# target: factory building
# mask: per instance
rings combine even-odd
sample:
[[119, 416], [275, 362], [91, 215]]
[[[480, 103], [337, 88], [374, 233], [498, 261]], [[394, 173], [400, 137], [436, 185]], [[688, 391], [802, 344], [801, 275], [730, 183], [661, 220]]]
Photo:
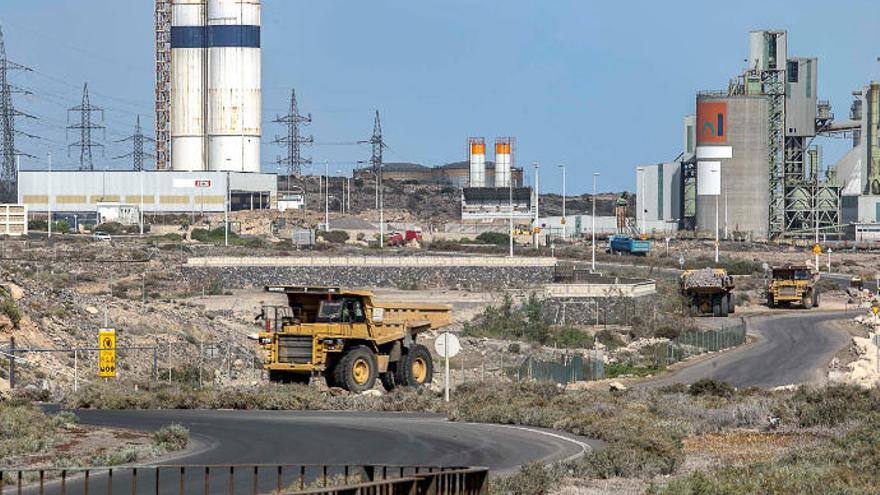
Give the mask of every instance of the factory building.
[[486, 144], [483, 137], [471, 137], [468, 141], [468, 162], [469, 178], [467, 186], [461, 190], [462, 221], [491, 222], [513, 218], [528, 219], [535, 217], [538, 202], [535, 191], [530, 188], [522, 187], [522, 173], [520, 169], [520, 183], [516, 182], [514, 172], [515, 140], [507, 137], [495, 138], [495, 149], [494, 176], [491, 182], [487, 180]]
[[[716, 228], [723, 237], [762, 239], [785, 237], [812, 238], [818, 229], [823, 236], [841, 237], [847, 221], [874, 219], [876, 202], [870, 198], [870, 129], [878, 129], [861, 119], [835, 123], [830, 103], [818, 99], [818, 58], [788, 56], [788, 32], [779, 30], [760, 30], [749, 33], [747, 68], [730, 82], [725, 90], [701, 92], [696, 97], [695, 114], [685, 117], [683, 128], [684, 141], [678, 158], [671, 164], [641, 166], [637, 170], [638, 215], [645, 231], [659, 230], [659, 225], [650, 222], [677, 223], [679, 228], [714, 234]], [[816, 136], [832, 136], [847, 133], [868, 138], [835, 166], [825, 168], [821, 148], [813, 143]], [[871, 93], [869, 88], [861, 93], [859, 105], [869, 105]], [[667, 176], [678, 162], [678, 171], [670, 184]]]
[[[448, 185], [458, 189], [469, 186], [470, 180], [470, 164], [466, 161], [460, 161], [432, 167], [414, 163], [387, 163], [383, 165], [383, 179], [412, 182], [423, 184], [439, 184]], [[496, 170], [494, 161], [486, 161], [483, 175], [486, 187], [495, 187], [496, 181], [495, 176]], [[523, 185], [523, 169], [519, 167], [510, 167], [510, 176], [515, 188]], [[365, 168], [356, 170], [353, 177], [365, 180], [374, 180], [372, 169]]]
[[639, 201], [639, 207], [636, 212], [636, 222], [639, 229], [647, 232], [658, 233], [671, 233], [678, 230], [682, 208], [681, 202], [683, 195], [681, 190], [683, 183], [681, 178], [682, 168], [681, 162], [668, 162], [657, 164], [645, 165], [637, 168], [636, 189], [637, 198], [645, 198]]
[[94, 221], [102, 210], [115, 209], [142, 211], [146, 214], [196, 214], [224, 212], [228, 201], [230, 210], [268, 209], [276, 205], [277, 184], [275, 175], [229, 172], [65, 171], [20, 171], [19, 176], [18, 202], [27, 206], [29, 213], [46, 213], [51, 210], [55, 218], [77, 215], [80, 222]]
[[261, 5], [259, 0], [177, 0], [172, 3], [171, 30], [171, 86], [170, 90], [171, 134], [171, 169], [175, 171], [205, 171], [260, 172], [261, 110], [261, 49], [260, 39]]

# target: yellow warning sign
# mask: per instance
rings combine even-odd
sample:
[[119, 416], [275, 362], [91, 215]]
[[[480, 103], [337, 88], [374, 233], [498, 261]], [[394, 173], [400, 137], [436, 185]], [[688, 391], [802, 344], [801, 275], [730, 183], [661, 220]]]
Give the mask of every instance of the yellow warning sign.
[[876, 315], [880, 312], [880, 307], [876, 306], [872, 306], [871, 310], [875, 316]]
[[820, 245], [819, 244], [815, 244], [812, 249], [812, 252], [815, 254], [820, 254], [822, 253], [822, 249]]
[[99, 329], [99, 377], [116, 377], [116, 337], [114, 329]]

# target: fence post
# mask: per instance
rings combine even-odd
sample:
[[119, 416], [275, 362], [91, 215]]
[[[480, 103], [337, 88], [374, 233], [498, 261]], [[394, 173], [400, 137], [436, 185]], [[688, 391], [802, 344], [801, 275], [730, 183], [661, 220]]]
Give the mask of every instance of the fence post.
[[78, 349], [74, 348], [74, 392], [78, 392]]
[[158, 356], [157, 349], [155, 346], [153, 349], [153, 358], [151, 374], [151, 379], [155, 376], [158, 382], [159, 379], [158, 364]]
[[9, 372], [9, 380], [10, 390], [15, 389], [15, 341], [14, 337], [10, 337], [10, 349]]

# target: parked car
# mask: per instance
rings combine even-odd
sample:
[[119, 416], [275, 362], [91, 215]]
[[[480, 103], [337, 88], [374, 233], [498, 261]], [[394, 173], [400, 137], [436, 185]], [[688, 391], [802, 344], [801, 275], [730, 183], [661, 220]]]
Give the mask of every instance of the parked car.
[[98, 231], [96, 233], [95, 231], [91, 237], [92, 241], [97, 241], [110, 242], [112, 239], [110, 234], [106, 232]]

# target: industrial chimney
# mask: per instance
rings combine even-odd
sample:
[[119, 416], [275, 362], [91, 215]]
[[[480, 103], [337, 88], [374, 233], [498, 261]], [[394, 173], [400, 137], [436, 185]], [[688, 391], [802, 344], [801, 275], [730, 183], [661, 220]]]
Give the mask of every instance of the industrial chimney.
[[470, 187], [485, 187], [485, 178], [486, 148], [484, 138], [469, 138], [469, 145], [470, 180]]
[[495, 145], [495, 188], [507, 188], [511, 186], [511, 181], [513, 138], [501, 137], [503, 138], [496, 138]]

